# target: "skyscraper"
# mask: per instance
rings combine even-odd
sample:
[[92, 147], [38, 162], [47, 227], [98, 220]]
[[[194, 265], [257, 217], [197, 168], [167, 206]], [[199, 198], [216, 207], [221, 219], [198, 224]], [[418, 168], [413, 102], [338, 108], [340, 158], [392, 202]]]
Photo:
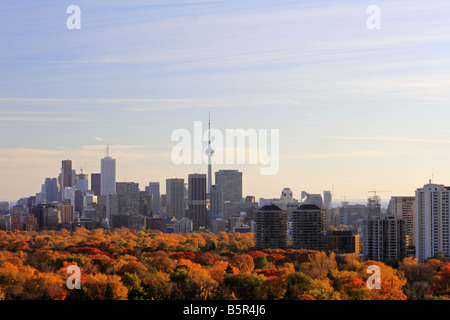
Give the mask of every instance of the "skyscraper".
[[98, 196], [102, 195], [101, 190], [101, 174], [99, 173], [91, 173], [91, 188], [95, 195]]
[[224, 218], [223, 213], [223, 191], [221, 187], [214, 185], [212, 185], [210, 191], [210, 209], [211, 219], [214, 220], [218, 219], [222, 219]]
[[44, 187], [45, 185], [45, 190], [47, 201], [47, 203], [58, 201], [59, 198], [60, 188], [57, 178], [47, 178], [46, 177]]
[[262, 207], [256, 212], [255, 219], [255, 225], [254, 229], [255, 235], [255, 249], [261, 250], [269, 248], [272, 249], [287, 249], [287, 212], [274, 205], [267, 205]]
[[107, 153], [105, 158], [101, 159], [101, 195], [116, 194], [116, 160], [109, 156], [109, 144], [107, 148]]
[[153, 196], [153, 202], [151, 210], [153, 213], [159, 212], [160, 208], [160, 186], [159, 182], [151, 182], [150, 181], [149, 186], [146, 186], [146, 190], [148, 193], [149, 194]]
[[188, 218], [192, 220], [194, 224], [194, 229], [197, 230], [205, 228], [209, 226], [209, 220], [207, 216], [207, 211], [206, 207], [207, 199], [207, 195], [206, 191], [207, 185], [207, 179], [206, 174], [188, 174]]
[[237, 170], [220, 170], [215, 173], [215, 185], [220, 186], [223, 191], [223, 202], [242, 202], [242, 173]]
[[427, 259], [432, 257], [438, 253], [442, 252], [446, 257], [450, 256], [450, 187], [438, 184], [434, 184], [430, 182], [423, 187], [416, 190], [415, 202], [415, 209], [416, 257], [419, 262], [423, 262]]
[[70, 160], [64, 160], [62, 161], [61, 174], [61, 199], [64, 200], [64, 189], [66, 188], [70, 188], [73, 186], [72, 183], [72, 161]]
[[116, 192], [118, 200], [118, 206], [119, 214], [126, 214], [137, 215], [139, 211], [139, 184], [132, 182], [116, 182]]
[[166, 212], [166, 217], [175, 217], [176, 219], [180, 219], [184, 218], [185, 207], [184, 204], [184, 198], [185, 188], [184, 179], [166, 179], [166, 198], [165, 202]]
[[314, 204], [303, 204], [293, 211], [292, 216], [292, 245], [294, 249], [303, 249], [323, 251], [326, 249], [326, 220], [325, 211]]

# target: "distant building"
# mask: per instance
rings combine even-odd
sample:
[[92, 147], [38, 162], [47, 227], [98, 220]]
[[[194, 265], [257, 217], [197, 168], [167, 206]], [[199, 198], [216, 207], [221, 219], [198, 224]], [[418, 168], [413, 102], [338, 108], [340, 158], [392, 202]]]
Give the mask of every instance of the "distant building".
[[204, 229], [209, 227], [210, 223], [210, 219], [208, 217], [206, 205], [207, 201], [207, 191], [206, 193], [207, 178], [206, 174], [188, 174], [188, 215], [187, 217], [193, 221], [194, 230]]
[[343, 254], [348, 254], [352, 253], [359, 254], [361, 247], [360, 240], [360, 236], [353, 234], [353, 232], [349, 230], [337, 230], [335, 231], [331, 231], [327, 232], [326, 237], [327, 250], [332, 251], [336, 253]]
[[213, 220], [220, 219], [218, 218], [222, 219], [224, 218], [223, 205], [223, 191], [221, 187], [216, 185], [212, 185], [210, 191], [210, 211], [211, 219]]
[[406, 225], [405, 220], [395, 215], [389, 214], [378, 216], [371, 216], [370, 218], [363, 221], [363, 255], [365, 259], [370, 260], [382, 261], [401, 260], [405, 258], [407, 253], [406, 249]]
[[415, 235], [416, 257], [419, 262], [423, 262], [439, 253], [443, 253], [445, 256], [450, 257], [450, 187], [439, 184], [430, 183], [416, 190], [415, 199]]
[[242, 173], [237, 170], [220, 170], [215, 173], [215, 185], [221, 187], [223, 191], [223, 202], [242, 202]]
[[260, 208], [256, 213], [254, 222], [255, 240], [255, 248], [259, 250], [270, 248], [277, 249], [287, 249], [287, 212], [274, 205], [267, 205]]
[[180, 233], [184, 234], [187, 233], [191, 233], [193, 230], [193, 221], [187, 218], [183, 218], [180, 220], [178, 220], [174, 222], [174, 233]]
[[139, 184], [132, 182], [116, 182], [116, 192], [118, 200], [118, 208], [119, 214], [126, 214], [137, 215], [139, 212]]
[[101, 174], [99, 173], [91, 173], [91, 188], [95, 195], [98, 196], [102, 195], [101, 190]]
[[226, 231], [226, 221], [219, 219], [214, 219], [216, 220], [212, 220], [212, 226], [211, 226], [213, 234], [218, 234]]
[[165, 207], [165, 217], [174, 217], [177, 219], [182, 219], [185, 215], [185, 207], [184, 202], [185, 186], [184, 179], [166, 179], [166, 184]]
[[401, 197], [395, 196], [391, 198], [388, 208], [388, 213], [396, 215], [404, 219], [406, 223], [407, 235], [407, 246], [415, 246], [415, 225], [414, 221], [415, 211], [415, 197], [413, 196]]
[[80, 191], [85, 192], [89, 190], [89, 185], [88, 174], [85, 174], [81, 173], [76, 175], [76, 188]]
[[145, 186], [147, 187], [145, 188], [148, 193], [153, 196], [153, 201], [151, 211], [156, 213], [160, 211], [160, 197], [161, 199], [160, 190], [160, 183], [158, 182], [149, 182], [149, 186]]
[[325, 211], [314, 204], [303, 204], [292, 212], [292, 245], [294, 249], [303, 249], [323, 251], [326, 249], [326, 241], [325, 237], [326, 233], [326, 220]]
[[109, 145], [107, 149], [107, 154], [105, 158], [101, 159], [101, 195], [116, 194], [116, 159], [109, 156]]
[[61, 199], [63, 200], [65, 199], [64, 195], [65, 196], [64, 192], [65, 188], [71, 188], [73, 187], [72, 180], [72, 161], [70, 160], [64, 160], [62, 161], [61, 174], [61, 190], [62, 194]]

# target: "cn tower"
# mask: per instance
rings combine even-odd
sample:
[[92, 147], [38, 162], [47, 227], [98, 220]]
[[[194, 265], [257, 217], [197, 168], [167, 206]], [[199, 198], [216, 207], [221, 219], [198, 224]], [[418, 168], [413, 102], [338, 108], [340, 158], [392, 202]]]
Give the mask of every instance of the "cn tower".
[[214, 153], [214, 151], [211, 147], [211, 135], [210, 128], [211, 130], [210, 121], [210, 111], [209, 113], [208, 132], [208, 146], [205, 151], [205, 153], [208, 157], [208, 173], [207, 192], [208, 196], [210, 193], [211, 188], [212, 184], [212, 173], [211, 158]]

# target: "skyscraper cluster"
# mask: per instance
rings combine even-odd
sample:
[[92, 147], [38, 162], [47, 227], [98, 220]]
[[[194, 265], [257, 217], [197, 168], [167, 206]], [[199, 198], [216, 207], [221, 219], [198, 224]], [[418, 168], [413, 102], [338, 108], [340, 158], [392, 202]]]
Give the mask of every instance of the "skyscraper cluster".
[[314, 193], [302, 192], [300, 200], [295, 199], [292, 190], [287, 187], [283, 188], [279, 198], [265, 199], [261, 197], [257, 203], [254, 196], [243, 196], [243, 172], [231, 169], [215, 171], [213, 180], [211, 164], [208, 162], [208, 174], [196, 173], [188, 174], [187, 179], [179, 177], [165, 179], [165, 190], [160, 190], [160, 182], [152, 181], [141, 190], [138, 183], [116, 181], [116, 159], [110, 156], [108, 147], [105, 157], [100, 160], [101, 173], [94, 173], [88, 174], [74, 170], [71, 159], [62, 160], [58, 177], [45, 177], [40, 191], [35, 196], [19, 199], [13, 208], [6, 202], [0, 202], [0, 229], [15, 230], [30, 230], [72, 228], [83, 226], [87, 228], [114, 228], [127, 227], [141, 230], [156, 229], [166, 232], [254, 232], [256, 249], [266, 248], [324, 250], [340, 253], [357, 253], [367, 259], [385, 261], [400, 260], [408, 256], [415, 256], [421, 262], [439, 254], [450, 257], [450, 187], [430, 182], [417, 190], [414, 196], [392, 196], [386, 209], [381, 207], [380, 197], [375, 194], [367, 199], [367, 204], [352, 204], [343, 200], [340, 206], [333, 206], [332, 192]]

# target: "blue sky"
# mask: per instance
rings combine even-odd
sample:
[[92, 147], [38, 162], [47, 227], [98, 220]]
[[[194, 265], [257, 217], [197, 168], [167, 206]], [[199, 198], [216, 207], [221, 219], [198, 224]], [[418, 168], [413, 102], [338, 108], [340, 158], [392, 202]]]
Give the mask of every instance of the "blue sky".
[[[238, 169], [244, 172], [244, 193], [262, 197], [278, 197], [283, 187], [290, 187], [299, 198], [301, 189], [316, 193], [334, 188], [334, 198], [365, 199], [373, 189], [390, 191], [380, 196], [411, 195], [434, 174], [435, 182], [442, 183], [450, 181], [448, 162], [450, 154], [450, 89], [450, 3], [446, 1], [260, 1], [201, 0], [137, 1], [4, 1], [0, 2], [0, 176], [0, 200], [14, 200], [37, 193], [45, 177], [57, 177], [63, 159], [72, 159], [77, 170], [83, 165], [85, 173], [98, 172], [106, 144], [110, 144], [112, 153], [117, 159], [117, 181], [137, 181], [142, 188], [150, 181], [161, 181], [163, 189], [165, 178], [186, 178], [189, 172], [206, 172], [206, 166], [173, 164], [170, 159], [170, 135], [177, 127], [192, 130], [195, 119], [206, 122], [210, 110], [214, 127], [224, 131], [229, 128], [280, 129], [280, 170], [275, 176], [261, 176], [256, 165], [224, 165], [213, 169]], [[81, 30], [68, 30], [66, 9], [73, 3], [81, 8]], [[381, 30], [368, 30], [366, 8], [377, 4], [381, 10]]]

